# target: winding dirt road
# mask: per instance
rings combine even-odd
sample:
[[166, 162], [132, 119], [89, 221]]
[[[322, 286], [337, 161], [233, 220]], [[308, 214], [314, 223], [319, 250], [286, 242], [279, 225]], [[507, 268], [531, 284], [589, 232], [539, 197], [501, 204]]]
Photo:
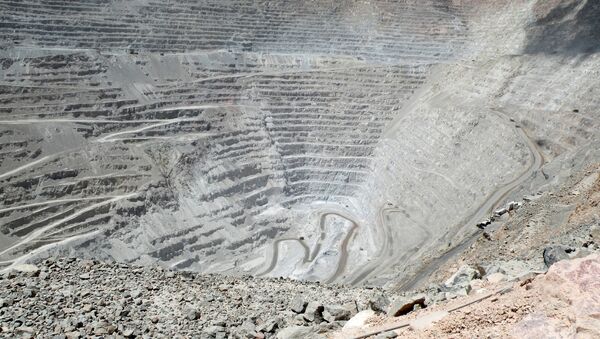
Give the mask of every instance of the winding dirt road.
[[279, 257], [279, 244], [284, 241], [295, 241], [301, 244], [305, 252], [303, 263], [309, 263], [314, 261], [319, 253], [322, 246], [321, 243], [326, 237], [325, 228], [325, 224], [327, 216], [332, 215], [338, 216], [351, 222], [352, 226], [340, 244], [340, 257], [335, 271], [332, 276], [326, 279], [325, 282], [330, 283], [336, 280], [345, 272], [348, 258], [348, 250], [347, 248], [358, 227], [358, 223], [352, 218], [337, 211], [321, 211], [319, 219], [319, 225], [321, 232], [318, 240], [311, 254], [311, 252], [309, 247], [303, 239], [291, 238], [284, 238], [276, 240], [273, 243], [271, 260], [269, 265], [265, 270], [256, 276], [263, 276], [272, 272], [277, 265]]
[[273, 242], [273, 252], [270, 264], [262, 273], [258, 273], [257, 276], [263, 276], [268, 274], [272, 272], [275, 268], [277, 264], [279, 256], [279, 243], [286, 241], [291, 241], [298, 242], [304, 248], [305, 254], [303, 259], [303, 263], [307, 263], [311, 261], [310, 258], [310, 250], [307, 244], [303, 240], [294, 238], [281, 238], [283, 239], [278, 239]]
[[[462, 223], [463, 227], [471, 227], [492, 213], [495, 208], [511, 193], [543, 166], [544, 162], [544, 157], [541, 151], [525, 130], [519, 126], [515, 125], [515, 133], [527, 144], [532, 159], [527, 169], [522, 172], [519, 176], [504, 185], [489, 195], [476, 211], [472, 214]], [[400, 285], [400, 290], [408, 290], [415, 289], [433, 273], [454, 256], [460, 253], [474, 242], [482, 231], [477, 229], [459, 243], [432, 260], [421, 268], [414, 276]], [[489, 109], [493, 112], [509, 122], [507, 124], [512, 124], [510, 117], [507, 114], [495, 109]]]
[[351, 285], [355, 285], [363, 281], [373, 273], [382, 263], [387, 252], [387, 257], [393, 257], [393, 243], [394, 241], [393, 234], [390, 229], [386, 227], [385, 222], [384, 216], [386, 212], [400, 211], [394, 208], [387, 208], [383, 207], [379, 210], [376, 223], [379, 227], [382, 233], [382, 237], [383, 241], [379, 251], [372, 262], [366, 265], [361, 271], [356, 278], [353, 279], [350, 283]]
[[111, 204], [120, 200], [127, 199], [133, 197], [137, 195], [137, 193], [131, 193], [113, 197], [98, 203], [93, 204], [80, 210], [61, 219], [57, 221], [35, 230], [23, 238], [18, 242], [7, 248], [0, 251], [0, 256], [8, 253], [14, 249], [34, 242], [41, 237], [47, 232], [61, 225], [66, 222], [74, 219], [82, 215], [87, 212], [91, 211], [100, 207]]
[[[393, 213], [401, 213], [402, 211], [395, 207], [383, 207], [379, 210], [377, 224], [380, 228], [383, 234], [383, 242], [379, 252], [371, 263], [365, 266], [361, 271], [350, 283], [352, 285], [357, 285], [369, 278], [375, 276], [390, 267], [395, 263], [400, 262], [412, 253], [406, 252], [400, 257], [395, 250], [402, 241], [398, 238], [406, 234], [399, 234], [400, 228], [389, 224], [386, 217]], [[419, 230], [423, 233], [419, 242], [414, 244], [413, 248], [420, 248], [428, 239], [431, 236], [429, 231], [422, 226]], [[391, 206], [391, 203], [386, 204]]]
[[[490, 194], [473, 213], [466, 217], [461, 223], [463, 229], [473, 226], [490, 215], [507, 197], [541, 168], [545, 160], [543, 155], [537, 144], [532, 140], [527, 131], [515, 124], [508, 115], [498, 110], [489, 109], [507, 123], [514, 127], [515, 134], [526, 144], [529, 150], [531, 159], [527, 168], [514, 179], [506, 183]], [[381, 231], [382, 239], [381, 248], [370, 263], [361, 268], [352, 278], [350, 285], [356, 285], [380, 273], [394, 264], [407, 258], [411, 254], [407, 252], [399, 257], [395, 250], [400, 242], [395, 229], [386, 222], [386, 215], [402, 212], [388, 203], [379, 210], [376, 223]], [[274, 241], [273, 246], [273, 254], [269, 266], [259, 276], [268, 274], [276, 268], [279, 257], [279, 244], [283, 241], [297, 241], [305, 248], [304, 263], [309, 263], [315, 260], [321, 249], [321, 243], [326, 237], [325, 226], [326, 216], [334, 215], [352, 222], [352, 226], [340, 244], [340, 256], [335, 272], [324, 282], [329, 283], [336, 282], [345, 273], [348, 259], [348, 246], [359, 225], [353, 218], [349, 217], [338, 211], [321, 211], [319, 225], [321, 233], [311, 253], [308, 246], [304, 240], [300, 239], [287, 238]], [[400, 288], [405, 290], [412, 289], [418, 286], [440, 267], [453, 257], [460, 253], [472, 243], [482, 231], [473, 228], [472, 232], [465, 236], [462, 241], [431, 260], [409, 279], [402, 284]], [[419, 242], [415, 244], [415, 248], [421, 248], [431, 237], [430, 232], [423, 228], [424, 233]], [[449, 231], [440, 238], [440, 240], [449, 239], [453, 234]]]

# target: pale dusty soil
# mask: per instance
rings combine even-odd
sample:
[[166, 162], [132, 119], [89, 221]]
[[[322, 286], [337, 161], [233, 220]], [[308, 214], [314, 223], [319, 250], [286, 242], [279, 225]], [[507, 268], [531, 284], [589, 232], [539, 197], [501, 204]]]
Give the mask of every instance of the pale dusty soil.
[[[473, 281], [471, 295], [439, 303], [398, 318], [389, 318], [384, 315], [372, 318], [362, 331], [345, 334], [350, 337], [378, 329], [388, 328], [392, 325], [408, 324], [415, 319], [422, 318], [435, 312], [456, 310], [427, 330], [415, 330], [410, 325], [396, 331], [401, 338], [503, 338], [507, 337], [524, 338], [600, 338], [600, 164], [596, 164], [572, 175], [560, 189], [543, 193], [525, 204], [522, 208], [504, 217], [493, 227], [485, 230], [489, 237], [482, 236], [462, 254], [451, 260], [432, 277], [431, 282], [442, 282], [455, 272], [462, 265], [505, 268], [516, 267], [511, 277], [512, 281], [493, 284], [484, 279]], [[572, 249], [571, 259], [554, 264], [547, 273], [542, 254], [545, 246], [556, 245]], [[504, 294], [499, 293], [468, 306], [460, 307], [488, 294], [504, 289], [508, 285], [512, 289]], [[532, 271], [541, 273], [534, 278]]]
[[[600, 254], [594, 254], [587, 257], [562, 261], [553, 265], [548, 273], [507, 284], [513, 288], [505, 293], [497, 293], [486, 299], [467, 305], [486, 293], [506, 289], [506, 282], [496, 284], [484, 283], [469, 296], [456, 299], [413, 312], [406, 316], [394, 318], [377, 317], [371, 319], [363, 331], [371, 331], [399, 324], [408, 323], [436, 312], [451, 311], [446, 317], [424, 330], [416, 330], [410, 325], [395, 331], [399, 338], [587, 338], [596, 338], [600, 336]], [[345, 333], [347, 337], [358, 336], [363, 332]]]
[[542, 254], [545, 247], [556, 244], [574, 249], [572, 256], [580, 257], [588, 254], [600, 246], [600, 164], [594, 164], [583, 171], [575, 174], [556, 192], [546, 192], [534, 200], [526, 203], [523, 207], [510, 215], [502, 218], [500, 223], [493, 228], [484, 230], [489, 236], [482, 234], [476, 242], [460, 256], [441, 268], [431, 280], [442, 281], [453, 273], [463, 264], [478, 265], [496, 265], [501, 266], [510, 261], [517, 262], [528, 269], [537, 271], [545, 269]]

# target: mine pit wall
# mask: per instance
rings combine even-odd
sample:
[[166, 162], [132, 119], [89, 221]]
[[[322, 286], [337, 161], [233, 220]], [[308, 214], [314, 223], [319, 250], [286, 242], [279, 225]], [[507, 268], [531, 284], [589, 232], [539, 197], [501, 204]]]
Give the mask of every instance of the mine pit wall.
[[[17, 244], [23, 234], [31, 239], [1, 256], [4, 261], [60, 241], [52, 253], [108, 258], [137, 263], [159, 262], [170, 267], [200, 271], [261, 274], [270, 263], [275, 239], [304, 237], [312, 252], [317, 241], [319, 213], [333, 210], [359, 223], [347, 246], [348, 268], [335, 277], [338, 282], [381, 284], [410, 273], [417, 262], [441, 241], [456, 242], [463, 234], [464, 217], [475, 211], [485, 197], [527, 169], [530, 151], [508, 119], [493, 110], [505, 110], [539, 142], [546, 159], [564, 159], [598, 138], [598, 86], [590, 75], [598, 72], [597, 56], [514, 56], [525, 49], [535, 1], [490, 2], [475, 6], [459, 1], [348, 3], [344, 7], [318, 1], [302, 7], [296, 2], [278, 2], [276, 7], [254, 2], [177, 2], [169, 7], [161, 3], [137, 2], [46, 4], [43, 11], [36, 10], [38, 3], [1, 1], [4, 23], [0, 31], [8, 45], [2, 52], [1, 140], [3, 144], [2, 179], [2, 243]], [[333, 256], [298, 265], [289, 275], [299, 278], [319, 279], [319, 272], [334, 272], [341, 257], [340, 246], [331, 246]], [[528, 192], [548, 183], [537, 171], [514, 192]], [[297, 240], [282, 245], [294, 256], [302, 259], [303, 248]], [[115, 26], [96, 20], [80, 21], [77, 27], [61, 18], [66, 15], [121, 23]], [[44, 30], [42, 20], [30, 20], [29, 11], [46, 18], [49, 29]], [[42, 223], [55, 226], [40, 233]], [[30, 204], [26, 209], [3, 210]], [[242, 17], [230, 17], [238, 9]], [[37, 185], [36, 194], [26, 188]]]
[[[360, 199], [359, 206], [371, 205], [368, 220], [376, 220], [375, 211], [386, 210], [385, 206], [400, 210], [387, 221], [397, 227], [391, 231], [396, 251], [388, 251], [387, 257], [394, 255], [395, 259], [381, 259], [379, 250], [391, 232], [381, 223], [371, 223], [370, 255], [390, 268], [376, 274], [356, 274], [364, 279], [362, 283], [384, 284], [390, 281], [399, 286], [419, 269], [419, 261], [435, 258], [473, 232], [465, 221], [492, 192], [524, 173], [523, 180], [498, 202], [517, 200], [524, 195], [556, 188], [569, 175], [583, 169], [598, 157], [598, 93], [598, 54], [555, 46], [544, 56], [531, 50], [533, 31], [540, 32], [542, 2], [511, 1], [504, 4], [484, 4], [469, 13], [469, 30], [475, 40], [470, 46], [473, 56], [432, 69], [423, 87], [398, 114], [395, 121], [389, 124], [375, 152], [374, 173]], [[514, 129], [522, 129], [543, 160], [542, 167], [526, 172], [532, 160], [528, 144]], [[569, 16], [576, 19], [590, 15], [577, 12]], [[574, 6], [576, 12], [591, 6]], [[597, 38], [587, 35], [588, 43]], [[430, 241], [420, 242], [429, 236]]]
[[373, 214], [369, 220], [378, 220], [376, 213], [385, 208], [393, 209], [393, 214], [387, 213], [384, 221], [373, 225], [377, 242], [370, 245], [374, 254], [384, 239], [391, 237], [398, 240], [392, 245], [394, 258], [388, 265], [395, 278], [398, 270], [437, 247], [445, 247], [461, 225], [465, 217], [475, 212], [481, 202], [496, 189], [520, 174], [527, 166], [529, 154], [524, 144], [516, 138], [515, 132], [498, 119], [476, 110], [453, 106], [451, 97], [438, 94], [436, 97], [408, 112], [391, 126], [379, 145], [376, 153], [374, 171], [369, 184], [370, 190], [365, 190], [364, 205], [370, 204]]
[[[13, 248], [3, 254], [6, 260], [24, 254], [61, 233], [63, 241], [83, 237], [65, 250], [90, 255], [144, 263], [158, 260], [183, 269], [208, 270], [212, 261], [253, 251], [294, 226], [287, 213], [274, 217], [266, 211], [321, 201], [349, 206], [370, 172], [374, 147], [387, 122], [421, 83], [430, 64], [454, 56], [463, 44], [464, 26], [458, 7], [440, 6], [434, 1], [416, 5], [409, 2], [350, 2], [342, 6], [322, 3], [279, 2], [276, 6], [253, 2], [177, 2], [167, 6], [160, 3], [18, 2], [4, 1], [2, 5], [2, 51], [3, 106], [7, 139], [19, 139], [2, 164], [7, 175], [2, 193], [9, 210], [2, 217], [10, 224], [36, 225], [43, 221], [53, 221], [48, 229], [38, 229], [21, 242], [5, 228]], [[52, 191], [51, 200], [42, 195], [24, 196], [23, 190], [33, 174], [48, 172], [54, 182], [44, 182], [43, 189]], [[59, 171], [66, 167], [77, 170], [75, 179], [53, 176], [53, 165]], [[38, 126], [49, 126], [53, 118], [61, 129], [37, 131]], [[30, 159], [23, 159], [17, 148], [24, 148]], [[21, 215], [33, 212], [35, 217], [26, 222]], [[88, 189], [55, 189], [59, 187], [80, 186]], [[35, 211], [35, 207], [50, 205], [51, 209]], [[71, 206], [71, 200], [82, 199], [79, 206]], [[98, 219], [107, 223], [98, 229]], [[429, 22], [438, 23], [432, 32]], [[93, 231], [91, 240], [84, 236]]]

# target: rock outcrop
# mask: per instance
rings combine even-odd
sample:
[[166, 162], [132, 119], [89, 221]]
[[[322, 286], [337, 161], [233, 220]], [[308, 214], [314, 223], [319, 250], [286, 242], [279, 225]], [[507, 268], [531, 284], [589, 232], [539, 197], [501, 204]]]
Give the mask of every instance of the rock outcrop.
[[418, 338], [495, 337], [532, 338], [560, 337], [597, 338], [600, 334], [600, 322], [597, 317], [600, 312], [600, 253], [581, 258], [563, 260], [552, 265], [546, 274], [534, 275], [526, 279], [516, 279], [510, 282], [503, 281], [482, 283], [480, 287], [469, 295], [432, 305], [400, 317], [377, 317], [374, 313], [361, 321], [361, 326], [344, 328], [338, 331], [334, 338], [358, 337], [364, 335], [374, 336], [378, 334], [380, 338]]

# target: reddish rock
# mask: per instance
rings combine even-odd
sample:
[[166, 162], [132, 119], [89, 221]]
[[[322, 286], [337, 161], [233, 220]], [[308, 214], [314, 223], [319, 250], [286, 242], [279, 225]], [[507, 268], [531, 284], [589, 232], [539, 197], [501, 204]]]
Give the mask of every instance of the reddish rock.
[[538, 338], [542, 334], [544, 336], [553, 335], [560, 337], [600, 338], [600, 254], [594, 254], [584, 258], [561, 261], [554, 264], [545, 276], [540, 277], [534, 281], [534, 285], [542, 291], [546, 303], [551, 303], [557, 306], [556, 312], [539, 312], [528, 315], [520, 323], [515, 326], [514, 334], [518, 333], [519, 337]]

